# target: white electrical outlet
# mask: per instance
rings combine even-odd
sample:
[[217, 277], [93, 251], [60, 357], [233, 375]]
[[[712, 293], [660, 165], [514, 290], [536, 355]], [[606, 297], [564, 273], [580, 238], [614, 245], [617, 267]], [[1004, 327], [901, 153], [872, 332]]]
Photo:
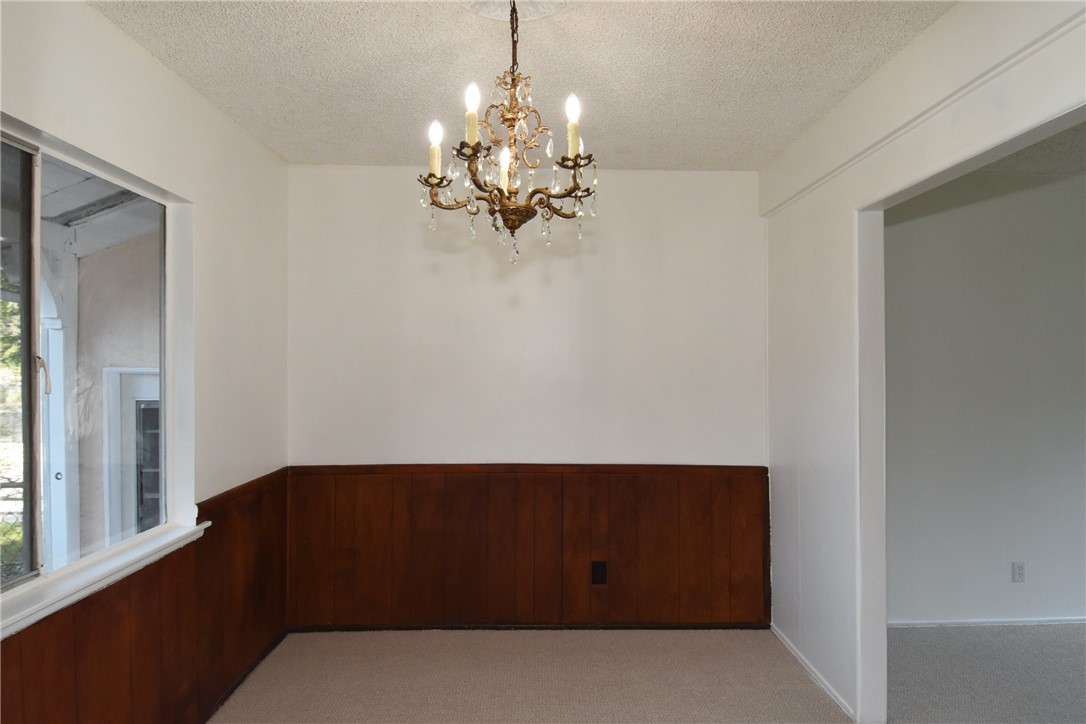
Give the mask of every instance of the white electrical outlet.
[[1025, 562], [1012, 562], [1012, 583], [1020, 583], [1025, 581]]

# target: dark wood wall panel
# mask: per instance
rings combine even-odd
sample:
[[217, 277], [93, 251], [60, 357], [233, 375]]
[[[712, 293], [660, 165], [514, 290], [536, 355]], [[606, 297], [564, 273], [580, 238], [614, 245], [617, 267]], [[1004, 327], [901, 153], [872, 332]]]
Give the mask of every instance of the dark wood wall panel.
[[[470, 625], [514, 625], [763, 624], [767, 622], [765, 470], [757, 468], [556, 466], [412, 466], [375, 468], [298, 468], [292, 473], [291, 496], [292, 625], [302, 627]], [[591, 585], [590, 567], [593, 560], [607, 563], [607, 584]], [[307, 529], [323, 520], [325, 530], [315, 534]], [[744, 560], [732, 564], [732, 549]]]
[[730, 486], [730, 517], [727, 522], [730, 531], [731, 595], [731, 615], [737, 620], [756, 620], [769, 614], [768, 587], [762, 585], [768, 566], [768, 527], [764, 521], [768, 520], [768, 499], [761, 477], [748, 473], [738, 472], [731, 475]]
[[732, 620], [731, 595], [731, 539], [729, 526], [725, 523], [730, 520], [730, 474], [726, 474], [722, 479], [713, 481], [711, 489], [712, 501], [712, 518], [714, 522], [711, 541], [712, 549], [711, 557], [712, 573], [711, 585], [712, 593], [712, 613], [714, 620]]
[[536, 473], [534, 483], [534, 534], [534, 612], [532, 623], [543, 624], [562, 624], [562, 544], [563, 486], [562, 475], [557, 473]]
[[631, 474], [610, 475], [608, 499], [608, 591], [609, 623], [630, 624], [638, 622], [638, 590], [639, 586], [638, 571], [638, 488], [636, 475]]
[[534, 622], [535, 602], [534, 598], [535, 584], [535, 494], [534, 474], [522, 473], [516, 477], [515, 562], [515, 587], [516, 622]]
[[206, 720], [229, 692], [286, 630], [286, 469], [237, 488], [200, 504], [201, 518], [213, 522], [200, 539], [129, 576], [5, 639], [2, 643], [0, 709], [5, 724], [20, 722], [198, 722]]
[[[153, 722], [161, 719], [163, 710], [163, 683], [162, 679], [163, 659], [162, 632], [147, 626], [132, 625], [131, 630], [131, 712], [133, 722]], [[162, 621], [162, 577], [163, 566], [148, 566], [129, 577], [129, 591], [130, 621]]]
[[[595, 561], [607, 561], [609, 553], [609, 475], [605, 473], [590, 473], [589, 525], [590, 545], [590, 560]], [[602, 624], [609, 621], [609, 583], [590, 585], [590, 623]]]
[[[74, 606], [57, 612], [14, 636], [21, 639], [21, 655], [24, 718], [25, 722], [73, 722], [78, 720], [76, 674]], [[5, 724], [10, 724], [8, 713], [0, 702]], [[2, 676], [8, 676], [6, 668]]]
[[638, 621], [649, 623], [679, 623], [679, 528], [677, 479], [674, 472], [661, 472], [641, 477], [636, 487], [638, 498], [638, 566], [637, 577]]
[[338, 529], [353, 524], [348, 520], [336, 517], [336, 475], [331, 475], [306, 476], [303, 490], [291, 481], [288, 502], [290, 514], [290, 534], [291, 540], [289, 570], [291, 579], [290, 620], [295, 625], [332, 625], [335, 621], [334, 597], [336, 565], [335, 558], [336, 533]]
[[410, 482], [411, 490], [409, 525], [410, 543], [409, 568], [394, 572], [408, 582], [409, 596], [407, 622], [413, 625], [437, 625], [444, 622], [445, 602], [444, 598], [445, 536], [445, 481], [441, 473], [414, 474]]
[[480, 623], [487, 621], [488, 563], [487, 549], [489, 512], [488, 505], [489, 490], [486, 473], [454, 473], [446, 476], [445, 484], [444, 527], [445, 537], [443, 548], [446, 557], [444, 572], [445, 619], [452, 624]]
[[679, 618], [682, 623], [696, 624], [709, 623], [714, 620], [712, 606], [712, 562], [713, 556], [712, 539], [713, 517], [711, 476], [700, 473], [681, 473], [679, 481], [679, 578], [681, 586], [679, 592]]
[[392, 621], [392, 559], [393, 505], [392, 476], [384, 475], [352, 477], [355, 490], [355, 525], [356, 548], [354, 591], [355, 622], [365, 625], [389, 625]]
[[[767, 626], [769, 621], [769, 536], [767, 475], [764, 468], [691, 466], [457, 465], [304, 467], [278, 471], [200, 503], [201, 519], [213, 523], [198, 541], [5, 639], [0, 646], [0, 706], [4, 722], [203, 722], [279, 638], [290, 629], [405, 626], [506, 625], [610, 626], [665, 625]], [[607, 563], [607, 583], [591, 584], [591, 561]]]
[[[291, 473], [291, 621], [294, 626], [308, 628], [388, 626], [529, 625], [768, 625], [768, 487], [765, 468], [690, 466], [610, 466], [452, 465], [448, 466], [330, 466], [294, 468]], [[591, 561], [603, 561], [607, 567], [606, 584], [591, 584]], [[308, 528], [324, 525], [318, 534]]]
[[360, 552], [356, 542], [356, 536], [360, 528], [356, 508], [356, 500], [359, 486], [353, 476], [336, 476], [334, 484], [334, 508], [336, 521], [332, 530], [334, 534], [333, 551], [333, 607], [332, 616], [335, 623], [340, 625], [348, 624], [356, 619], [357, 614], [355, 607], [357, 569]]
[[23, 691], [22, 636], [12, 636], [0, 642], [0, 715], [6, 720], [20, 722], [25, 721], [25, 713]]
[[125, 579], [93, 596], [87, 598], [73, 606], [74, 616], [73, 622], [75, 653], [76, 705], [80, 722], [112, 722], [132, 720], [131, 662], [132, 626], [130, 599], [131, 579]]
[[488, 474], [487, 501], [487, 609], [486, 620], [500, 624], [512, 623], [517, 620], [517, 548], [517, 485], [514, 475], [500, 474]]
[[570, 473], [563, 476], [563, 513], [562, 517], [563, 533], [563, 623], [584, 624], [591, 622], [591, 578], [590, 574], [591, 550], [591, 482], [589, 473]]

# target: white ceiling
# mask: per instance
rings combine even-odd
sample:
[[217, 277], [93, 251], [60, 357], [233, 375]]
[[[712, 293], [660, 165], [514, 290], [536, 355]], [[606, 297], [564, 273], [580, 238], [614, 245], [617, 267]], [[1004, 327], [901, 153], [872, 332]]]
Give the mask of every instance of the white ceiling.
[[[952, 3], [868, 1], [862, 2], [571, 2], [550, 16], [520, 23], [519, 70], [532, 76], [535, 103], [558, 138], [564, 137], [564, 100], [573, 91], [582, 99], [582, 133], [602, 168], [755, 170], [764, 165], [807, 127], [942, 14]], [[433, 117], [445, 124], [447, 147], [462, 134], [463, 90], [472, 79], [482, 87], [485, 104], [493, 78], [510, 65], [508, 21], [486, 18], [455, 2], [99, 2], [95, 7], [196, 89], [289, 162], [307, 164], [426, 165], [426, 131]]]

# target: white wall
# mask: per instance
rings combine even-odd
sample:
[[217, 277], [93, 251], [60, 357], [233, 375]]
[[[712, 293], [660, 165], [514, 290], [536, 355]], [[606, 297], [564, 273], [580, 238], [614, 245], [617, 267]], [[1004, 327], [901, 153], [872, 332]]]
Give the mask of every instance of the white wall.
[[291, 167], [289, 241], [290, 463], [518, 462], [764, 464], [765, 348], [765, 254], [763, 222], [758, 218], [756, 176], [750, 173], [601, 172], [600, 217], [585, 220], [585, 238], [578, 244], [574, 222], [553, 222], [554, 246], [543, 246], [537, 219], [524, 228], [520, 263], [514, 268], [483, 221], [477, 242], [470, 241], [465, 212], [438, 212], [439, 232], [429, 232], [415, 180], [420, 168]]
[[[881, 221], [857, 212], [902, 194], [915, 194], [933, 175], [962, 173], [984, 163], [983, 154], [1086, 103], [1086, 82], [1082, 60], [1086, 56], [1081, 3], [963, 3], [955, 6], [760, 173], [760, 206], [769, 216], [769, 460], [772, 484], [774, 627], [815, 674], [860, 721], [886, 720], [884, 507], [881, 471], [881, 409], [868, 386], [880, 393], [882, 341], [876, 313], [881, 309]], [[878, 229], [878, 239], [867, 238], [869, 229]]]
[[286, 464], [286, 166], [279, 158], [226, 117], [92, 8], [82, 3], [3, 3], [0, 7], [2, 22], [2, 92], [0, 106], [4, 113], [193, 204], [194, 234], [192, 290], [176, 290], [194, 295], [195, 399], [195, 499], [203, 499]]
[[[887, 601], [889, 622], [915, 622], [1086, 617], [1086, 365], [1086, 184], [1082, 175], [1053, 179], [986, 175], [978, 171], [886, 211]], [[1011, 583], [1011, 561], [1027, 562], [1026, 583]]]

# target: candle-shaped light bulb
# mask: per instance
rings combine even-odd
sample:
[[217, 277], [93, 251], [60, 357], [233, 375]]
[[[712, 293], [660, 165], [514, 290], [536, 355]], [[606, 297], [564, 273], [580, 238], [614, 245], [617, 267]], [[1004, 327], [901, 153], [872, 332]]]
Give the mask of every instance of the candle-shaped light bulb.
[[437, 176], [441, 176], [441, 154], [440, 145], [443, 134], [443, 130], [441, 125], [436, 119], [431, 125], [429, 131], [430, 148], [429, 151], [429, 170], [432, 175]]
[[508, 191], [509, 181], [510, 150], [506, 147], [501, 150], [499, 158], [499, 185], [503, 191]]
[[480, 92], [478, 87], [473, 81], [467, 88], [464, 95], [466, 108], [465, 121], [465, 136], [468, 144], [473, 144], [479, 142], [478, 114], [478, 110], [480, 103]]
[[443, 129], [440, 123], [436, 119], [431, 125], [429, 129], [429, 139], [432, 146], [439, 146], [443, 137]]
[[570, 94], [566, 102], [566, 111], [568, 122], [567, 129], [568, 151], [568, 156], [572, 158], [579, 153], [580, 145], [580, 131], [579, 118], [581, 109], [579, 101], [574, 94]]
[[581, 110], [579, 100], [576, 95], [571, 93], [568, 97], [566, 103], [566, 108], [567, 120], [570, 122], [579, 122], [579, 118]]

